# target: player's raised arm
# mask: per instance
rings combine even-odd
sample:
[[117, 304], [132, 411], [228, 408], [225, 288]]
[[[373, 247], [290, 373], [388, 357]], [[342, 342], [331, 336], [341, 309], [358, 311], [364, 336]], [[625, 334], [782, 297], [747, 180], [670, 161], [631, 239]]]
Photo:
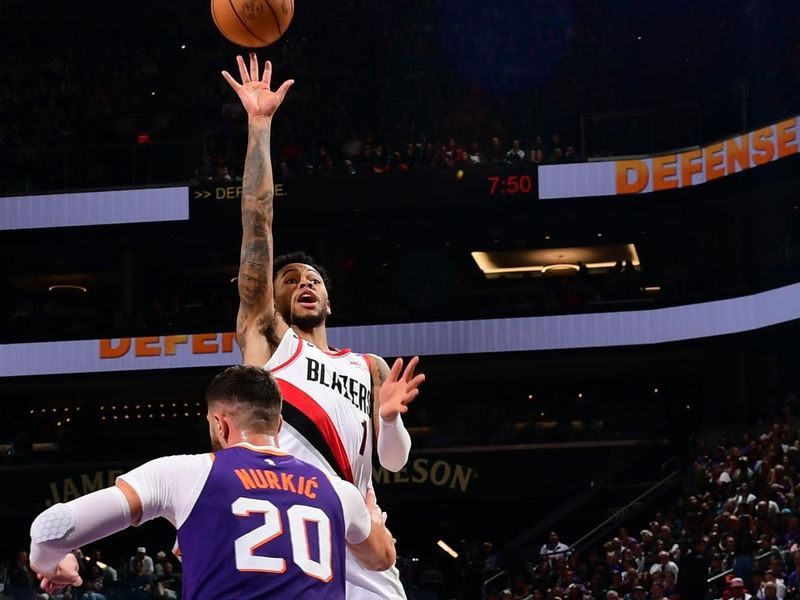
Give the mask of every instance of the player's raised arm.
[[411, 446], [410, 436], [403, 423], [401, 415], [408, 411], [408, 406], [418, 395], [420, 386], [425, 380], [425, 374], [414, 374], [419, 360], [416, 356], [411, 359], [403, 372], [403, 360], [398, 357], [390, 370], [384, 359], [370, 354], [370, 361], [373, 386], [373, 423], [377, 438], [377, 451], [380, 464], [389, 471], [396, 472], [403, 468], [407, 462]]
[[244, 363], [262, 366], [267, 362], [287, 327], [274, 308], [272, 273], [273, 250], [272, 229], [274, 189], [270, 151], [271, 119], [294, 81], [289, 79], [274, 92], [270, 90], [271, 62], [265, 62], [263, 75], [259, 78], [259, 65], [255, 53], [251, 53], [249, 59], [249, 72], [242, 57], [236, 56], [242, 83], [237, 82], [226, 70], [221, 73], [238, 95], [248, 115], [248, 141], [243, 175], [242, 198], [242, 238], [238, 284], [240, 303], [237, 319], [237, 337]]

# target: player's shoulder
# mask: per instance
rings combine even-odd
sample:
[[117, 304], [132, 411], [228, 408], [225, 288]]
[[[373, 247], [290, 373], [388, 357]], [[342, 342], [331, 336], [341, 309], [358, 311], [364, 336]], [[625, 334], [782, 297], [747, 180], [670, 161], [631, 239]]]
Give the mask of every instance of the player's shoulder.
[[213, 463], [216, 457], [215, 453], [208, 452], [197, 454], [186, 454], [170, 455], [154, 459], [145, 464], [165, 469], [175, 470], [186, 469], [191, 469], [203, 465], [209, 465]]
[[362, 355], [368, 365], [370, 373], [374, 381], [381, 382], [387, 378], [390, 372], [390, 368], [385, 359], [378, 355], [369, 353], [363, 353]]
[[303, 352], [303, 346], [302, 341], [295, 331], [287, 326], [285, 330], [280, 335], [276, 336], [271, 344], [272, 348], [267, 361], [260, 365], [264, 368], [268, 369], [273, 372], [282, 370], [295, 362]]

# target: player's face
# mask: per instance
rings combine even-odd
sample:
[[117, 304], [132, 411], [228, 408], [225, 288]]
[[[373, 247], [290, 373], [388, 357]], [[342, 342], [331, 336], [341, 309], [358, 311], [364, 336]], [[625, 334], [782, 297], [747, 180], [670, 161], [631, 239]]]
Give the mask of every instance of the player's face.
[[276, 309], [288, 324], [296, 326], [303, 330], [309, 330], [323, 324], [330, 313], [330, 305], [326, 288], [320, 274], [310, 266], [300, 263], [291, 263], [280, 270], [275, 278], [274, 289], [274, 296]]

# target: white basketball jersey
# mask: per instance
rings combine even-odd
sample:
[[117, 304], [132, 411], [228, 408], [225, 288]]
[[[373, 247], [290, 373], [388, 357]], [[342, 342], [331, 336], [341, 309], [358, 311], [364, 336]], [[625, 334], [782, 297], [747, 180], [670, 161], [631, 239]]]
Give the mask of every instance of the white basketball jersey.
[[[365, 497], [371, 480], [373, 439], [371, 378], [368, 358], [346, 349], [331, 354], [302, 339], [289, 329], [265, 367], [274, 375], [283, 396], [283, 425], [278, 438], [281, 449], [298, 458], [353, 483]], [[363, 568], [347, 550], [347, 600], [393, 600], [406, 598], [395, 567], [383, 572], [370, 571]]]
[[279, 434], [280, 447], [295, 457], [315, 465], [352, 483], [365, 495], [371, 478], [372, 433], [371, 400], [371, 379], [369, 365], [365, 356], [345, 350], [329, 353], [300, 338], [290, 329], [284, 336], [275, 352], [265, 366], [273, 375], [279, 384], [284, 400], [282, 415], [285, 423]]

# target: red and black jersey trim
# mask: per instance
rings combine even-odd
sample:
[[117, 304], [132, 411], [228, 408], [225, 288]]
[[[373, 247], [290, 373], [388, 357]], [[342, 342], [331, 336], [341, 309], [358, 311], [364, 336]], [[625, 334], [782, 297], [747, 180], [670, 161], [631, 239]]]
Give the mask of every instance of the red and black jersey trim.
[[276, 380], [284, 400], [282, 412], [283, 419], [303, 436], [322, 456], [339, 477], [354, 484], [351, 464], [336, 428], [327, 412], [309, 395], [302, 390], [277, 376]]

